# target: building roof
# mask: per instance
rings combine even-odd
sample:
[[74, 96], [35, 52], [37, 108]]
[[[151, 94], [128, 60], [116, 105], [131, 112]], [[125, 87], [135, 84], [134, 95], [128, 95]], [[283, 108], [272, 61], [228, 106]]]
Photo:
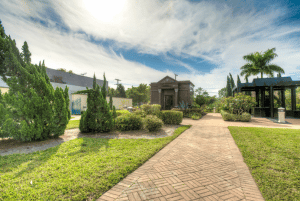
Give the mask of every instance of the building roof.
[[[46, 72], [50, 80], [50, 82], [54, 83], [58, 83], [72, 85], [76, 86], [92, 88], [93, 82], [93, 78], [83, 76], [69, 73], [48, 68], [46, 68]], [[9, 87], [4, 81], [0, 78], [0, 87]], [[103, 86], [104, 81], [99, 79], [96, 79], [96, 82], [100, 87]], [[106, 88], [108, 91], [108, 80], [106, 84]], [[8, 78], [10, 77], [8, 76], [7, 76]]]
[[300, 87], [300, 81], [292, 81], [291, 77], [277, 77], [275, 78], [255, 78], [252, 83], [239, 83], [238, 86], [234, 87], [233, 90], [233, 91], [237, 89], [238, 87], [241, 88], [247, 87], [264, 86], [288, 86], [299, 85]]
[[174, 82], [185, 83], [189, 83], [193, 85], [194, 87], [195, 85], [189, 80], [182, 81], [176, 80], [175, 79], [170, 77], [171, 76], [166, 76], [157, 82], [153, 82], [153, 84], [157, 83], [170, 82]]
[[[72, 85], [85, 87], [92, 88], [93, 82], [93, 78], [87, 77], [81, 75], [73, 74], [70, 73], [57, 70], [48, 68], [46, 68], [46, 72], [51, 82], [54, 82], [59, 83]], [[99, 79], [96, 79], [96, 82], [100, 87], [103, 86], [104, 81]], [[108, 81], [106, 84], [106, 88], [108, 89]]]
[[[2, 77], [0, 77], [0, 87], [6, 88], [10, 88], [9, 87], [2, 79]], [[8, 76], [7, 76], [8, 78], [10, 77]]]

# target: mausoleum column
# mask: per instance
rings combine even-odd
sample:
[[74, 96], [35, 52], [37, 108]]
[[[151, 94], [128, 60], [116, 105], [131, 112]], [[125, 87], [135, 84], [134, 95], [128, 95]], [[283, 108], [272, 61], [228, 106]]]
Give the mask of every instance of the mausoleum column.
[[177, 107], [178, 101], [178, 89], [175, 89], [175, 107]]
[[161, 102], [161, 89], [158, 89], [159, 95], [159, 104], [162, 105]]

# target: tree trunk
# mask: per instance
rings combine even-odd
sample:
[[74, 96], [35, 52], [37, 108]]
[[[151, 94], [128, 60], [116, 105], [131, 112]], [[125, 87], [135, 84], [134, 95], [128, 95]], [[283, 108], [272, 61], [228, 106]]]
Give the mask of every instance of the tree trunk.
[[263, 78], [263, 72], [261, 72], [261, 78]]

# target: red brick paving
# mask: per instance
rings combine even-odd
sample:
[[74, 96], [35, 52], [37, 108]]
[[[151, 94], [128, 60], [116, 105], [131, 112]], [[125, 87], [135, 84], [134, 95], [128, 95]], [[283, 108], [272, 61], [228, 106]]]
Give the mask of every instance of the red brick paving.
[[[185, 125], [189, 124], [194, 125], [183, 133], [160, 151], [135, 171], [124, 179], [98, 199], [100, 201], [120, 200], [138, 201], [149, 200], [158, 201], [201, 200], [205, 201], [224, 200], [228, 201], [243, 200], [247, 201], [250, 200], [264, 200], [247, 166], [243, 161], [243, 158], [230, 133], [227, 127], [233, 123], [242, 123], [236, 125], [245, 126], [252, 126], [249, 123], [233, 122], [228, 123], [223, 121], [220, 114], [209, 113], [199, 121], [187, 120], [185, 119], [182, 124]], [[259, 126], [255, 120], [253, 126]]]

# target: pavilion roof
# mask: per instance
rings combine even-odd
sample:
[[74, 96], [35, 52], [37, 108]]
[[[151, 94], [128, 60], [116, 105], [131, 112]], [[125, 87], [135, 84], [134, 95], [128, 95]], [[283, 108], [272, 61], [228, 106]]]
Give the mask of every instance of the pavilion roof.
[[237, 89], [238, 87], [240, 88], [262, 86], [267, 86], [265, 87], [274, 86], [291, 86], [296, 85], [300, 86], [300, 81], [294, 81], [290, 78], [292, 77], [276, 77], [274, 78], [255, 78], [252, 83], [239, 83], [238, 86], [233, 88], [233, 91]]

